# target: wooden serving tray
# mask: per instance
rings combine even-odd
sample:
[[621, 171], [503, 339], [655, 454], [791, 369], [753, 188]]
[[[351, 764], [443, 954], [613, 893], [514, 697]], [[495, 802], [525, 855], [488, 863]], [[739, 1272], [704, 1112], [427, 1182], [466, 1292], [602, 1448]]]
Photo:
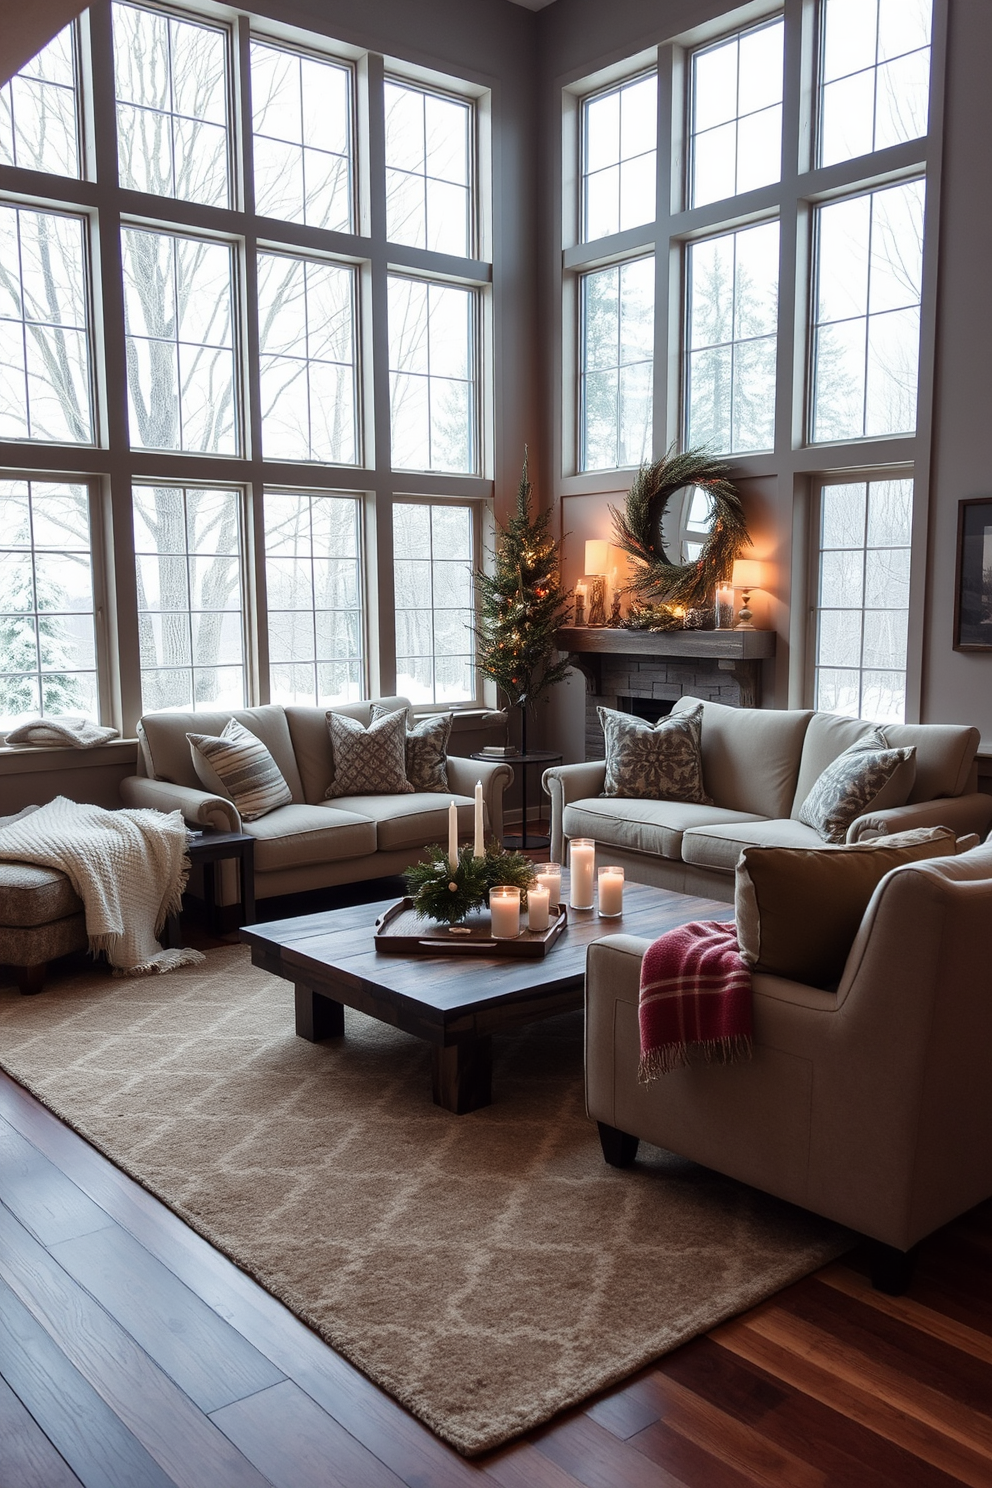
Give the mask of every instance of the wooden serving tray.
[[516, 939], [497, 939], [492, 936], [490, 915], [487, 909], [471, 914], [464, 923], [469, 933], [454, 934], [446, 927], [417, 916], [412, 898], [407, 896], [388, 908], [377, 920], [374, 940], [377, 951], [389, 954], [437, 955], [450, 953], [537, 959], [547, 956], [567, 924], [567, 911], [563, 903], [550, 920], [547, 931], [532, 932], [524, 928]]

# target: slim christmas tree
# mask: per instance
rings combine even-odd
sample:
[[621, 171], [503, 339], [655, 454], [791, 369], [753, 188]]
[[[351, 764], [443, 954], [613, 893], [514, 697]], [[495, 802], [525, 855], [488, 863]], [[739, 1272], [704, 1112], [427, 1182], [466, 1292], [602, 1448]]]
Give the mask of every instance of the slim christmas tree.
[[554, 634], [569, 620], [571, 594], [561, 584], [559, 544], [550, 532], [551, 511], [532, 515], [526, 450], [517, 496], [517, 510], [505, 526], [498, 525], [493, 574], [476, 573], [475, 580], [480, 598], [480, 622], [477, 628], [478, 666], [483, 675], [491, 679], [511, 705], [521, 708], [521, 748], [526, 753], [527, 707], [553, 685], [562, 680], [570, 665], [567, 656], [558, 655]]

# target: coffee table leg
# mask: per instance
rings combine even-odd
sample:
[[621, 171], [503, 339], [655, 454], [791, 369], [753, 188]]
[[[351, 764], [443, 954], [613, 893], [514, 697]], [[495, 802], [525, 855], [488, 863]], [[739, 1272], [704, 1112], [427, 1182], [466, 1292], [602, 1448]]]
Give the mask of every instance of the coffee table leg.
[[490, 1036], [482, 1036], [447, 1046], [432, 1045], [432, 1082], [434, 1103], [455, 1114], [464, 1114], [489, 1104], [491, 1100], [492, 1041]]
[[339, 1037], [344, 1034], [344, 1009], [341, 1003], [301, 983], [295, 983], [296, 1035], [313, 1042], [318, 1042], [328, 1038]]

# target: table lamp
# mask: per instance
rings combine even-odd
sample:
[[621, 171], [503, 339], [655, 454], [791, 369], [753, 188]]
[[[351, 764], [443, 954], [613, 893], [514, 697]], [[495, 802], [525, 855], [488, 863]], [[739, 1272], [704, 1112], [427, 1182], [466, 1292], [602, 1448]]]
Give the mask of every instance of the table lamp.
[[606, 596], [606, 581], [609, 559], [609, 544], [607, 540], [586, 540], [585, 545], [585, 575], [591, 579], [589, 618], [587, 622], [589, 626], [604, 626], [606, 622], [605, 600]]
[[738, 560], [734, 562], [732, 576], [732, 587], [742, 590], [742, 606], [738, 614], [738, 622], [734, 629], [755, 629], [752, 623], [752, 613], [749, 607], [751, 589], [762, 587], [763, 573], [763, 564], [756, 560]]

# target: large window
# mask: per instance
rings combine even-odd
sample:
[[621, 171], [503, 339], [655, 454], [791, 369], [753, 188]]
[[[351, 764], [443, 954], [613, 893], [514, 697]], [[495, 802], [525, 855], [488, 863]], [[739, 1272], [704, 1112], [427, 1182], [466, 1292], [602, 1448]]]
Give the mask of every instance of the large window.
[[[567, 87], [563, 95], [561, 476], [564, 530], [580, 540], [604, 536], [591, 517], [630, 489], [632, 468], [675, 447], [699, 447], [726, 460], [754, 529], [775, 525], [784, 538], [774, 553], [758, 538], [753, 556], [767, 561], [765, 589], [788, 610], [794, 599], [809, 620], [808, 644], [789, 647], [789, 700], [887, 719], [918, 713], [921, 666], [906, 618], [915, 608], [907, 587], [923, 577], [934, 345], [933, 274], [926, 271], [936, 243], [942, 120], [931, 117], [931, 70], [942, 52], [948, 0], [812, 0], [737, 25], [709, 13], [697, 32], [657, 37], [657, 45]], [[837, 548], [835, 512], [856, 488], [861, 493], [863, 528]], [[880, 513], [899, 501], [901, 527], [884, 527]], [[788, 551], [789, 532], [808, 540], [813, 551]], [[808, 604], [803, 597], [811, 562], [817, 575]], [[847, 582], [856, 547], [862, 578]], [[843, 471], [871, 472], [846, 484]]]
[[[292, 42], [236, 7], [95, 0], [90, 17], [68, 26], [0, 91], [0, 468], [6, 525], [0, 533], [0, 564], [10, 581], [0, 599], [0, 626], [7, 630], [0, 713], [81, 712], [132, 730], [140, 711], [296, 701], [322, 704], [411, 687], [421, 706], [482, 703], [473, 661], [474, 602], [470, 577], [492, 483], [491, 265], [481, 261], [492, 211], [479, 186], [491, 178], [480, 86], [421, 71], [296, 31]], [[428, 565], [412, 609], [405, 562]], [[412, 534], [417, 519], [426, 524], [426, 557]], [[120, 568], [133, 533], [135, 571]], [[90, 563], [91, 512], [99, 559]], [[429, 617], [423, 635], [413, 610]]]

